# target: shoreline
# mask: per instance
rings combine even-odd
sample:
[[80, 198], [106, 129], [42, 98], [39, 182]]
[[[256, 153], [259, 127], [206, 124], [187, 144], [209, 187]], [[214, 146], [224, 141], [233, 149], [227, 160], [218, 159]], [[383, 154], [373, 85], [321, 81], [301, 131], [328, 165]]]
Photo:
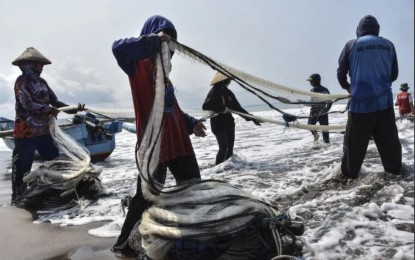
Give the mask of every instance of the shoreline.
[[102, 226], [105, 223], [99, 222], [77, 226], [61, 226], [49, 223], [34, 224], [32, 215], [29, 211], [19, 208], [10, 205], [11, 187], [11, 151], [0, 150], [0, 172], [2, 173], [0, 179], [0, 229], [2, 234], [0, 241], [0, 259], [11, 260], [19, 259], [20, 260], [60, 260], [64, 259], [77, 260], [82, 260], [86, 259], [93, 260], [113, 260], [118, 258], [109, 250], [116, 243], [116, 238], [101, 238], [92, 236], [88, 234], [88, 230]]
[[87, 230], [104, 225], [101, 223], [94, 223], [78, 226], [60, 227], [62, 226], [47, 223], [43, 224], [34, 224], [31, 213], [23, 209], [6, 206], [0, 207], [0, 228], [2, 235], [0, 246], [0, 259], [19, 259], [23, 260], [44, 259], [54, 260], [63, 259], [79, 260], [84, 259], [117, 259], [111, 251], [109, 250], [116, 241], [116, 238], [100, 238], [89, 235]]

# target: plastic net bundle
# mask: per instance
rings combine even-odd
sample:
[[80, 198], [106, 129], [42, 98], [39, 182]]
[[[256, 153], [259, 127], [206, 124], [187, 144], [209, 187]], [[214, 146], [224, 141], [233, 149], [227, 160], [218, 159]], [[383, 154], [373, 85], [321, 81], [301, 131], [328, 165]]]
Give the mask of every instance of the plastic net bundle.
[[154, 177], [159, 161], [162, 131], [164, 107], [165, 81], [170, 71], [170, 63], [169, 50], [167, 44], [163, 41], [162, 50], [156, 57], [156, 79], [154, 104], [148, 121], [143, 134], [137, 144], [136, 151], [137, 164], [140, 174], [142, 192], [145, 198], [154, 204], [145, 211], [130, 236], [129, 244], [138, 251], [144, 250], [146, 255], [152, 259], [268, 259], [285, 253], [301, 256], [301, 245], [287, 251], [283, 237], [289, 235], [291, 242], [296, 240], [294, 235], [281, 223], [281, 229], [271, 228], [269, 224], [279, 216], [276, 208], [248, 192], [221, 181], [213, 180], [189, 180], [170, 187], [163, 187], [163, 183], [158, 183]]
[[93, 199], [99, 196], [104, 190], [98, 177], [103, 169], [94, 167], [90, 163], [91, 159], [88, 150], [62, 131], [53, 117], [50, 121], [50, 129], [51, 135], [57, 145], [64, 155], [54, 160], [46, 161], [36, 169], [27, 174], [23, 180], [26, 184], [26, 189], [19, 201], [18, 205], [31, 210], [46, 209], [71, 206], [74, 201], [82, 198]]
[[[268, 227], [265, 220], [274, 218], [277, 214], [276, 209], [245, 191], [234, 187], [226, 183], [215, 181], [202, 181], [191, 184], [177, 185], [177, 191], [171, 193], [161, 194], [156, 203], [144, 213], [137, 231], [132, 235], [130, 243], [136, 248], [143, 247], [147, 255], [153, 259], [268, 259], [272, 256], [279, 255], [283, 253], [279, 232]], [[182, 185], [187, 187], [181, 190]]]

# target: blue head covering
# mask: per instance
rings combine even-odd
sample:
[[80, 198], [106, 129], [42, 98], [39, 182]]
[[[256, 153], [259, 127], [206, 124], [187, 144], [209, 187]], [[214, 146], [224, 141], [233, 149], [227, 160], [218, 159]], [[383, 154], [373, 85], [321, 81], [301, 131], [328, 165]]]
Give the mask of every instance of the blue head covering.
[[172, 38], [177, 39], [177, 33], [175, 28], [172, 22], [166, 18], [162, 16], [158, 15], [155, 15], [148, 18], [143, 26], [142, 30], [141, 31], [140, 36], [152, 33], [158, 33], [162, 31], [163, 31], [169, 34]]

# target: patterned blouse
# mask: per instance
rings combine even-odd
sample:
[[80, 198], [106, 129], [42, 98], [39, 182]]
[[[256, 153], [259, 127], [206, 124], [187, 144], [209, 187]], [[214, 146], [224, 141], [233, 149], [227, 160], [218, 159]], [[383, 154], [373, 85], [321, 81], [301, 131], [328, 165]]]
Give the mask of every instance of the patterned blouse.
[[51, 108], [49, 105], [56, 107], [66, 106], [66, 104], [58, 100], [56, 96], [47, 83], [34, 68], [35, 64], [32, 63], [19, 66], [22, 71], [22, 75], [17, 78], [14, 89], [16, 102], [15, 107], [16, 114], [14, 132], [14, 138], [24, 138], [35, 137], [49, 134], [49, 128], [48, 124], [51, 116]]

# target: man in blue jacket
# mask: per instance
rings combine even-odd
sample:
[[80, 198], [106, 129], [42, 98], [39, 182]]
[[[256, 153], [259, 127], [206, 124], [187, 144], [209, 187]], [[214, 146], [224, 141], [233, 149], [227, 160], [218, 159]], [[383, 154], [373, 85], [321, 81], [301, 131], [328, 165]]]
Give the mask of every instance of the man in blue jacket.
[[[393, 105], [393, 95], [391, 89], [392, 82], [398, 78], [398, 66], [397, 57], [393, 43], [383, 37], [379, 37], [379, 25], [375, 17], [367, 15], [360, 20], [357, 29], [357, 38], [347, 42], [340, 55], [337, 73], [338, 81], [342, 87], [352, 94], [349, 105], [349, 110], [343, 149], [344, 153], [342, 158], [341, 169], [343, 176], [349, 178], [357, 178], [366, 153], [370, 137], [372, 136], [378, 150], [385, 171], [394, 174], [399, 174], [402, 164], [402, 150], [395, 121], [395, 117]], [[347, 73], [350, 77], [350, 84], [347, 80]]]

